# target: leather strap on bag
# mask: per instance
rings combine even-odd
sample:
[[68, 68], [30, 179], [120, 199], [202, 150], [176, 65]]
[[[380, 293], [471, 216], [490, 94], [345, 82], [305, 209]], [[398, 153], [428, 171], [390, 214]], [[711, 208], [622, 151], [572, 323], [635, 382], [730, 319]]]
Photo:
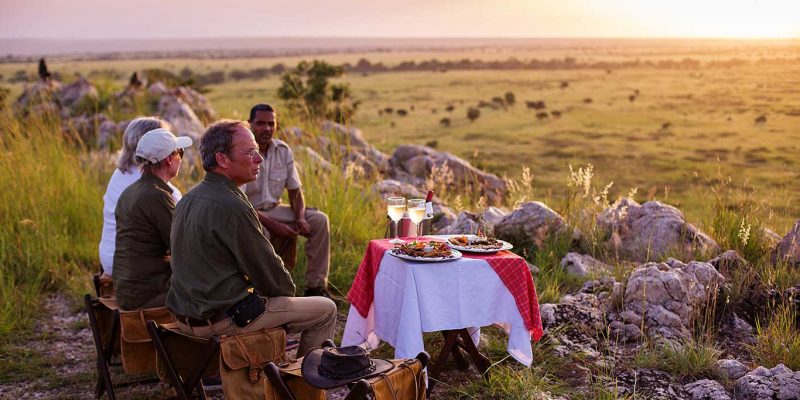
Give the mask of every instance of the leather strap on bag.
[[250, 353], [239, 337], [234, 335], [233, 337], [238, 345], [243, 354], [245, 354], [248, 361], [249, 367], [249, 380], [251, 384], [256, 384], [259, 379], [259, 375], [262, 369], [262, 367], [255, 362], [256, 356]]

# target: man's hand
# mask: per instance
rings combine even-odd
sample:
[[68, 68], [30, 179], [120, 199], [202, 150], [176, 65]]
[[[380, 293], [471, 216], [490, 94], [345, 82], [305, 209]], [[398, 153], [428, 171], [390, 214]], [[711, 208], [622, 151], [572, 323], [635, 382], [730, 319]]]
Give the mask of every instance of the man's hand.
[[310, 233], [311, 228], [309, 223], [308, 222], [305, 218], [301, 218], [296, 221], [297, 227], [297, 233], [304, 236], [309, 235]]
[[284, 237], [293, 238], [298, 235], [298, 231], [294, 230], [291, 226], [277, 221], [272, 225], [272, 226], [268, 228], [271, 232]]

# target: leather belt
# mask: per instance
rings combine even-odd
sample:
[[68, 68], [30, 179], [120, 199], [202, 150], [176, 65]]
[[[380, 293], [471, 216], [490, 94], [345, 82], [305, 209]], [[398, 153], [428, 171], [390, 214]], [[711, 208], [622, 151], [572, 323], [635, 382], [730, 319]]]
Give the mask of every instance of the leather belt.
[[180, 315], [176, 315], [176, 319], [192, 327], [201, 327], [216, 323], [225, 320], [231, 317], [224, 311], [215, 315], [208, 319], [197, 319], [185, 316]]

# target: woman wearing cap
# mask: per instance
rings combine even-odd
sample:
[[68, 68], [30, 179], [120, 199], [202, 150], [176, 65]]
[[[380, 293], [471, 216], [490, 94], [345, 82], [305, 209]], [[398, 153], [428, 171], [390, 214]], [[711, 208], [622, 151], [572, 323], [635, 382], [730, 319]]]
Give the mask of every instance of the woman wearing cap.
[[[115, 211], [120, 194], [129, 186], [141, 177], [141, 173], [136, 166], [135, 151], [141, 137], [147, 132], [158, 128], [171, 129], [169, 123], [157, 117], [137, 117], [128, 124], [123, 135], [123, 144], [117, 167], [110, 178], [106, 191], [103, 198], [104, 203], [103, 212], [103, 226], [101, 238], [99, 245], [99, 257], [103, 272], [110, 280], [113, 270], [113, 261], [116, 245], [116, 226]], [[174, 186], [168, 183], [172, 190], [172, 196], [176, 204], [181, 197], [181, 192]]]
[[113, 278], [115, 294], [121, 309], [126, 310], [164, 306], [171, 276], [170, 259], [170, 230], [175, 204], [172, 194], [173, 190], [168, 184], [169, 180], [177, 176], [181, 163], [184, 148], [191, 146], [192, 140], [187, 137], [176, 137], [163, 127], [146, 132], [138, 142], [135, 154], [142, 176], [123, 191], [119, 198], [115, 213], [117, 229], [116, 248], [113, 261], [114, 269]]

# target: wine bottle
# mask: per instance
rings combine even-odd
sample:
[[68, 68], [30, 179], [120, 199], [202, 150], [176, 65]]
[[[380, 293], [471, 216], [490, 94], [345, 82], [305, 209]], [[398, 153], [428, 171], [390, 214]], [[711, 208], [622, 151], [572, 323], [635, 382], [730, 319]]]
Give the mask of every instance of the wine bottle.
[[429, 219], [433, 217], [433, 208], [432, 201], [434, 193], [432, 190], [429, 190], [426, 198], [425, 209], [426, 214], [425, 219]]

